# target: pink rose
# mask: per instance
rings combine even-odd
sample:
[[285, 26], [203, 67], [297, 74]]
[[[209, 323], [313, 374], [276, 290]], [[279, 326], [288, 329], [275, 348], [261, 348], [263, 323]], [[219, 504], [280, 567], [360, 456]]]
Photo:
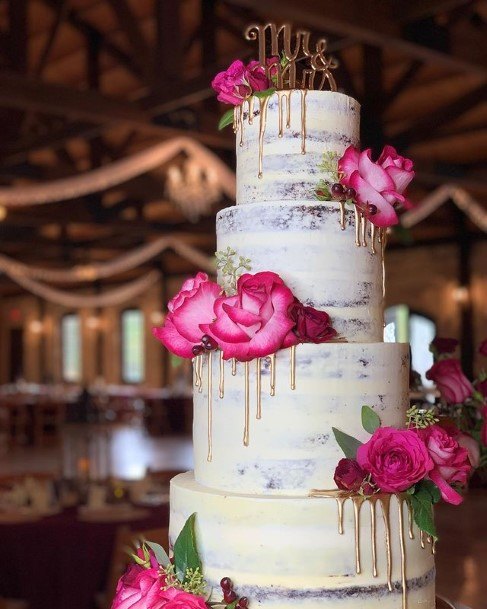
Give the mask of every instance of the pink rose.
[[166, 609], [208, 609], [204, 598], [184, 591], [173, 588], [169, 588], [161, 593], [166, 604], [160, 605]]
[[319, 311], [312, 307], [304, 305], [296, 299], [289, 309], [289, 315], [296, 325], [293, 330], [299, 342], [306, 343], [310, 342], [317, 344], [326, 342], [336, 337], [337, 333], [335, 329], [332, 328], [329, 315], [323, 311]]
[[477, 381], [475, 385], [475, 390], [479, 393], [485, 398], [483, 399], [487, 399], [487, 379], [486, 379], [482, 381]]
[[112, 603], [111, 609], [158, 609], [166, 605], [161, 588], [164, 584], [163, 579], [159, 576], [158, 565], [148, 569], [136, 564], [131, 564], [127, 569], [126, 573], [121, 577], [117, 585], [115, 597]]
[[435, 350], [437, 354], [453, 353], [460, 342], [456, 339], [452, 338], [447, 338], [435, 337], [430, 346]]
[[207, 275], [199, 272], [195, 277], [185, 281], [180, 292], [168, 303], [168, 313], [162, 327], [153, 328], [153, 335], [168, 349], [173, 353], [181, 357], [190, 358], [194, 355], [192, 350], [195, 345], [200, 344], [203, 333], [200, 328], [200, 324], [211, 322], [214, 318], [213, 309], [216, 299], [221, 295], [221, 286], [209, 280]]
[[371, 149], [360, 152], [356, 147], [349, 146], [338, 163], [338, 168], [342, 176], [340, 180], [342, 185], [353, 188], [356, 192], [356, 202], [372, 223], [380, 227], [387, 227], [398, 223], [398, 217], [395, 208], [400, 204], [406, 207], [411, 207], [409, 203], [402, 194], [414, 176], [413, 165], [412, 161], [398, 155], [393, 147], [389, 146], [385, 147], [378, 161], [374, 163], [371, 159]]
[[478, 350], [480, 354], [486, 357], [487, 357], [487, 339], [484, 339], [480, 345]]
[[272, 56], [274, 57], [267, 58], [266, 61], [266, 65], [268, 74], [275, 85], [275, 81], [277, 78], [280, 61], [278, 57], [276, 56]]
[[433, 381], [436, 385], [442, 396], [448, 403], [452, 404], [463, 403], [466, 399], [472, 395], [473, 387], [469, 380], [463, 374], [459, 360], [454, 358], [437, 361], [426, 373], [426, 378]]
[[481, 410], [482, 418], [483, 418], [483, 422], [481, 430], [481, 434], [480, 438], [483, 445], [487, 447], [487, 406], [483, 406]]
[[344, 458], [339, 461], [335, 470], [334, 480], [339, 490], [343, 490], [357, 492], [361, 489], [367, 474], [361, 467], [355, 459]]
[[259, 61], [250, 61], [247, 67], [247, 79], [250, 84], [252, 91], [262, 91], [268, 89], [271, 85], [266, 75], [265, 69], [260, 65]]
[[478, 442], [469, 434], [461, 431], [457, 426], [452, 419], [441, 417], [438, 424], [451, 436], [458, 442], [458, 444], [467, 450], [470, 463], [475, 468], [479, 466], [480, 458], [480, 450]]
[[428, 476], [436, 485], [440, 489], [442, 497], [446, 502], [457, 505], [461, 503], [463, 499], [450, 485], [453, 483], [465, 484], [471, 469], [467, 450], [459, 445], [456, 439], [445, 429], [439, 425], [432, 425], [424, 429], [415, 430], [418, 435], [424, 442], [427, 448], [429, 454], [434, 464], [434, 468], [430, 470]]
[[357, 451], [357, 460], [360, 466], [367, 472], [371, 474], [374, 481], [381, 491], [394, 493], [404, 491], [426, 476], [434, 466], [433, 462], [424, 443], [413, 430], [400, 430], [389, 427], [379, 427], [367, 442], [359, 447]]
[[248, 79], [249, 75], [247, 69], [241, 60], [236, 60], [226, 70], [219, 73], [215, 76], [211, 84], [212, 88], [218, 93], [217, 98], [221, 102], [233, 105], [239, 105], [252, 94], [252, 87]]
[[293, 320], [289, 317], [288, 310], [294, 299], [292, 292], [277, 274], [270, 272], [262, 272], [254, 274], [244, 274], [238, 279], [236, 296], [217, 298], [214, 308], [214, 322], [200, 325], [201, 330], [215, 339], [222, 350], [225, 359], [235, 358], [241, 361], [248, 361], [254, 358], [268, 356], [281, 348], [297, 344], [297, 338], [291, 330], [294, 326]]

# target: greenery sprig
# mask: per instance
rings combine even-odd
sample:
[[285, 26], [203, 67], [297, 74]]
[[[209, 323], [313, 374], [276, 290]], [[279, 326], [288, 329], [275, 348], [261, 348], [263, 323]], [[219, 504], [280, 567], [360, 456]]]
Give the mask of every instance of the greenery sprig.
[[242, 275], [244, 271], [251, 271], [251, 260], [242, 256], [238, 256], [237, 252], [228, 246], [226, 250], [216, 252], [216, 262], [217, 268], [221, 273], [221, 280], [223, 289], [227, 295], [232, 295], [236, 293], [236, 287], [238, 278]]
[[434, 410], [430, 408], [418, 408], [417, 406], [413, 406], [407, 410], [406, 414], [407, 420], [407, 428], [425, 429], [430, 426], [433, 425], [439, 421]]
[[171, 562], [160, 570], [165, 576], [165, 581], [166, 583], [163, 589], [175, 588], [194, 595], [203, 596], [206, 594], [207, 588], [207, 584], [200, 569], [198, 567], [194, 569], [190, 568], [186, 569], [183, 582], [176, 576], [176, 567]]

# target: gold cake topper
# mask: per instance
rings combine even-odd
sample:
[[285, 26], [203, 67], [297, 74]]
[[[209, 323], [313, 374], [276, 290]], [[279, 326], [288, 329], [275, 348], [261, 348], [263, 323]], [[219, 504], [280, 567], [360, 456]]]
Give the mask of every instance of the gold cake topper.
[[[328, 45], [326, 38], [319, 38], [313, 46], [310, 42], [310, 34], [308, 30], [299, 29], [293, 34], [292, 27], [289, 23], [278, 26], [272, 22], [264, 25], [252, 24], [248, 26], [245, 32], [245, 39], [252, 41], [258, 40], [259, 50], [259, 63], [265, 68], [267, 76], [271, 81], [271, 70], [275, 71], [274, 80], [277, 90], [292, 89], [322, 90], [327, 83], [331, 91], [337, 91], [336, 82], [330, 70], [338, 68], [338, 63], [335, 58], [325, 55]], [[267, 65], [266, 49], [270, 49], [271, 57], [278, 57], [279, 61], [271, 65]]]

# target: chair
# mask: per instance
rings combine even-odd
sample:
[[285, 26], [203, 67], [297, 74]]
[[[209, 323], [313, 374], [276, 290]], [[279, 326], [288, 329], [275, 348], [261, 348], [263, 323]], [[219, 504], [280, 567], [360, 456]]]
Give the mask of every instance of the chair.
[[132, 560], [129, 553], [134, 547], [136, 542], [143, 540], [151, 541], [160, 544], [167, 552], [169, 547], [168, 534], [168, 528], [160, 528], [137, 531], [130, 530], [127, 526], [121, 526], [117, 531], [113, 548], [112, 555], [107, 577], [107, 582], [104, 591], [96, 596], [96, 605], [101, 609], [108, 609], [112, 602], [116, 589], [118, 581], [128, 565]]

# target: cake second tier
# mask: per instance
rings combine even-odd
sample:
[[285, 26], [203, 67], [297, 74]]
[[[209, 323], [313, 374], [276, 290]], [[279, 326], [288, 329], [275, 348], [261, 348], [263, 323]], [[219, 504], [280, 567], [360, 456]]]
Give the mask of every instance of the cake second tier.
[[327, 343], [319, 345], [305, 344], [279, 351], [276, 356], [246, 363], [224, 362], [217, 351], [198, 357], [195, 362], [197, 386], [194, 393], [194, 427], [195, 479], [206, 487], [248, 493], [307, 495], [311, 488], [334, 488], [333, 476], [335, 467], [342, 454], [332, 432], [333, 426], [364, 441], [369, 437], [361, 426], [361, 406], [368, 405], [378, 413], [384, 426], [403, 427], [409, 402], [408, 393], [409, 352], [407, 344], [387, 343], [364, 344], [350, 343]]

